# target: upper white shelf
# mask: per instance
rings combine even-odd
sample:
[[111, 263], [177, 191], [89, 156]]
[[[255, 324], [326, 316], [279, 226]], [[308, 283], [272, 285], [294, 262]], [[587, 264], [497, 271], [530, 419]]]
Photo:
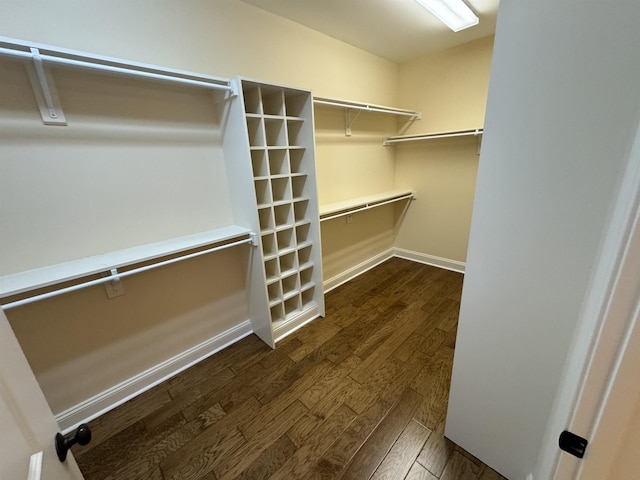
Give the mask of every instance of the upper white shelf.
[[175, 83], [214, 90], [220, 90], [233, 94], [233, 87], [230, 80], [207, 75], [110, 57], [31, 42], [0, 36], [0, 56], [16, 58], [26, 62], [27, 72], [45, 125], [66, 125], [66, 121], [48, 65], [79, 68], [158, 81]]
[[394, 190], [372, 195], [359, 197], [343, 201], [322, 205], [319, 207], [320, 221], [328, 220], [370, 209], [376, 207], [404, 200], [415, 199], [415, 193], [410, 190]]
[[251, 230], [238, 226], [232, 225], [216, 229], [134, 247], [45, 267], [26, 271], [0, 277], [0, 298], [6, 297], [36, 289], [53, 285], [104, 272], [108, 272], [112, 269], [152, 260], [169, 255], [173, 255], [193, 249], [250, 236]]
[[[373, 104], [323, 97], [313, 97], [314, 104], [331, 106], [345, 109], [345, 136], [351, 136], [352, 125], [358, 117], [361, 112], [373, 112], [408, 117], [409, 121], [419, 120], [422, 117], [420, 112]], [[357, 112], [353, 117], [351, 114], [352, 110]]]
[[384, 140], [383, 145], [391, 145], [399, 143], [444, 138], [468, 136], [480, 136], [483, 132], [483, 128], [475, 128], [477, 129], [460, 130], [456, 130], [439, 132], [420, 134], [406, 135], [389, 137]]
[[313, 100], [314, 104], [333, 106], [353, 110], [357, 110], [371, 112], [391, 114], [410, 117], [413, 119], [421, 119], [421, 112], [414, 111], [379, 105], [331, 98], [314, 96]]

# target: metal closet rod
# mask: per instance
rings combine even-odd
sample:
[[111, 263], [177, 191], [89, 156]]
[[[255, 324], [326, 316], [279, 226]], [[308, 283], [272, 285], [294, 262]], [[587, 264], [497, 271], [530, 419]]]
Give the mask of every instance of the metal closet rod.
[[349, 109], [373, 112], [392, 114], [412, 117], [413, 118], [420, 118], [422, 113], [413, 111], [395, 108], [356, 102], [345, 101], [321, 97], [313, 97], [313, 102], [317, 104], [340, 107]]
[[[70, 286], [42, 294], [33, 296], [17, 301], [1, 305], [2, 309], [5, 310], [25, 305], [49, 298], [68, 293], [96, 285], [118, 280], [125, 277], [146, 271], [210, 253], [228, 248], [244, 244], [252, 244], [254, 240], [251, 235], [249, 238], [226, 244], [201, 251], [181, 256], [124, 272]], [[110, 272], [111, 268], [104, 268]]]
[[[184, 84], [212, 89], [217, 89], [233, 91], [230, 81], [210, 78], [198, 74], [173, 72], [156, 66], [139, 66], [130, 64], [114, 59], [102, 59], [95, 56], [96, 60], [119, 64], [123, 66], [111, 65], [84, 60], [78, 60], [70, 58], [41, 53], [39, 49], [50, 50], [43, 47], [20, 45], [36, 51], [29, 51], [0, 47], [0, 55], [21, 58], [31, 60], [39, 59], [45, 62], [113, 73]], [[78, 53], [73, 55], [91, 59], [91, 56]], [[156, 70], [154, 72], [147, 70]]]
[[415, 194], [411, 193], [403, 196], [380, 202], [373, 202], [365, 204], [365, 206], [361, 207], [351, 210], [347, 210], [343, 212], [336, 214], [320, 218], [320, 222], [341, 217], [368, 210], [376, 207], [381, 206], [400, 201], [407, 199], [415, 199]]

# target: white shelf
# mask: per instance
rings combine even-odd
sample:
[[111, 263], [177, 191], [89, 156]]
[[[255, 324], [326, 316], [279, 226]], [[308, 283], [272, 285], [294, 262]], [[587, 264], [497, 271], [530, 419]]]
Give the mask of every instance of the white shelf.
[[[398, 116], [407, 117], [410, 122], [421, 119], [421, 112], [379, 105], [332, 98], [322, 97], [314, 97], [313, 101], [315, 105], [324, 105], [332, 107], [336, 107], [345, 109], [345, 135], [349, 137], [352, 132], [352, 126], [362, 112], [370, 112], [375, 113], [390, 114]], [[353, 116], [352, 111], [356, 111]]]
[[413, 119], [421, 119], [421, 114], [420, 112], [379, 105], [332, 98], [314, 96], [313, 100], [314, 104], [338, 107], [353, 110], [380, 113], [391, 114], [403, 116], [407, 116]]
[[378, 194], [360, 197], [324, 205], [320, 205], [319, 209], [321, 221], [340, 215], [346, 215], [385, 204], [408, 199], [415, 199], [415, 193], [409, 190], [394, 190]]
[[139, 246], [41, 268], [26, 271], [0, 277], [0, 298], [26, 292], [32, 290], [53, 285], [104, 272], [108, 272], [112, 269], [148, 261], [217, 243], [224, 242], [250, 236], [251, 230], [238, 226], [233, 225], [225, 227]]
[[399, 143], [447, 138], [469, 136], [481, 136], [483, 133], [483, 128], [475, 128], [477, 129], [458, 130], [446, 131], [429, 133], [398, 136], [387, 137], [383, 142], [383, 145], [387, 146]]

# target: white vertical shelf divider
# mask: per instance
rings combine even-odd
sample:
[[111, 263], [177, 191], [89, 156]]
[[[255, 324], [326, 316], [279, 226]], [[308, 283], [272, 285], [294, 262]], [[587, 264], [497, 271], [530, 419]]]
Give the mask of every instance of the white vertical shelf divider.
[[238, 78], [240, 96], [232, 102], [227, 112], [225, 140], [225, 158], [231, 159], [227, 169], [237, 197], [233, 202], [241, 211], [236, 212], [236, 221], [260, 233], [259, 247], [250, 262], [251, 270], [248, 280], [250, 315], [255, 333], [274, 348], [276, 342], [306, 323], [324, 314], [324, 297], [322, 283], [320, 234], [315, 167], [312, 96], [309, 91], [261, 83]]

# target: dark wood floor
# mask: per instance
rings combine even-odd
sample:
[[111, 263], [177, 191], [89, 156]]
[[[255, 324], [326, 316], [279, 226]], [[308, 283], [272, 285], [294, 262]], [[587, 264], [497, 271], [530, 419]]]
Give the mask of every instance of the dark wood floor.
[[87, 480], [190, 479], [388, 479], [495, 480], [504, 478], [443, 437], [443, 429], [451, 372], [463, 275], [399, 259], [392, 259], [326, 295], [327, 314], [279, 343], [274, 351], [252, 335], [90, 423], [94, 439], [88, 447], [74, 448], [74, 454]]

